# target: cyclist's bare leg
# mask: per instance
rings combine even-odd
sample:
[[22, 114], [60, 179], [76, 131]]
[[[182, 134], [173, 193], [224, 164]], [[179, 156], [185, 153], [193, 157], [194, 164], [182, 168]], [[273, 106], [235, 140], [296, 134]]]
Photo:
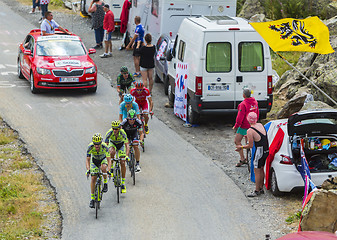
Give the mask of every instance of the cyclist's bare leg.
[[[102, 164], [101, 167], [102, 172], [105, 173], [107, 173], [107, 167], [109, 167], [105, 164]], [[103, 176], [104, 179], [107, 179], [107, 175], [105, 174]]]
[[94, 194], [95, 186], [97, 178], [97, 176], [93, 175], [91, 177], [91, 194]]
[[113, 163], [115, 162], [113, 160], [116, 153], [116, 151], [114, 147], [110, 147], [109, 150], [110, 155], [112, 163], [111, 164], [112, 169], [114, 165]]
[[[236, 133], [235, 138], [235, 140], [234, 141], [236, 146], [240, 146], [242, 145], [241, 142], [244, 136], [238, 133]], [[245, 161], [244, 152], [243, 154], [243, 149], [240, 149], [240, 151], [238, 151], [240, 156], [240, 160], [243, 161]]]
[[123, 178], [125, 178], [126, 172], [125, 159], [123, 159], [125, 158], [121, 159], [120, 163], [121, 162], [122, 177]]
[[149, 120], [149, 118], [148, 113], [144, 113], [144, 119], [145, 125], [147, 125]]
[[136, 163], [137, 161], [139, 164], [140, 158], [140, 151], [138, 146], [138, 142], [136, 143], [137, 145], [133, 145], [133, 149], [134, 148]]

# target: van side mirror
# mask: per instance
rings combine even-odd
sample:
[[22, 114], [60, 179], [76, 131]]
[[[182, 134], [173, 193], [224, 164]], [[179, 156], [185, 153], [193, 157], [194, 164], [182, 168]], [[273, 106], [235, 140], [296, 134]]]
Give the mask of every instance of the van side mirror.
[[24, 55], [31, 55], [32, 54], [31, 50], [27, 49], [24, 49], [23, 52]]

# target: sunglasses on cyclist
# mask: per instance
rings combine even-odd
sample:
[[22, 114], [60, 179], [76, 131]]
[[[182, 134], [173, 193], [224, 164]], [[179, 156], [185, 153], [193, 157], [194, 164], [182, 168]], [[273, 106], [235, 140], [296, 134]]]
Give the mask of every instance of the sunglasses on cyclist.
[[101, 145], [101, 143], [94, 143], [95, 146], [97, 146]]
[[132, 121], [136, 120], [136, 118], [128, 118], [128, 120]]
[[113, 128], [113, 130], [119, 130], [121, 128]]

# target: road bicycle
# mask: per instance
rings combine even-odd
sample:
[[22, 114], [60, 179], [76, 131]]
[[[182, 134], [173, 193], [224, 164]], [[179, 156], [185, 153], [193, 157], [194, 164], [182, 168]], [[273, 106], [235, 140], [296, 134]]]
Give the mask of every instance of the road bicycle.
[[[140, 144], [142, 148], [143, 152], [145, 152], [145, 140], [147, 133], [146, 135], [145, 128], [145, 120], [143, 111], [140, 108], [140, 119], [142, 123], [143, 134], [144, 138], [142, 142]], [[151, 117], [152, 120], [153, 114], [154, 113], [149, 113]]]
[[[100, 168], [99, 167], [99, 171], [100, 172], [91, 174], [91, 176], [97, 176], [96, 182], [95, 185], [94, 198], [95, 204], [95, 208], [96, 216], [95, 214], [96, 220], [98, 217], [98, 209], [100, 209], [100, 204], [102, 200], [103, 194], [102, 190], [103, 186], [102, 176], [105, 175], [107, 175], [107, 173], [102, 173]], [[87, 176], [88, 179], [89, 175], [89, 173]]]
[[133, 185], [135, 185], [135, 165], [136, 163], [134, 150], [132, 146], [134, 145], [131, 143], [128, 145], [130, 146], [129, 161], [126, 163], [128, 164], [131, 175], [131, 176], [133, 179]]
[[121, 173], [120, 160], [121, 160], [118, 155], [118, 151], [117, 154], [117, 158], [112, 160], [115, 162], [115, 165], [113, 169], [113, 177], [114, 185], [117, 191], [117, 200], [118, 204], [120, 202], [121, 184]]

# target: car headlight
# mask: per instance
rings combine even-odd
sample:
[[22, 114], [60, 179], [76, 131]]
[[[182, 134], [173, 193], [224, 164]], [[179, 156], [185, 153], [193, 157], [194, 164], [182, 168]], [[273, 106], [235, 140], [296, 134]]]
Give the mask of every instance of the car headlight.
[[85, 70], [86, 75], [88, 72], [88, 74], [92, 74], [96, 72], [96, 68], [94, 67], [95, 66], [91, 67]]
[[37, 67], [36, 69], [39, 74], [44, 75], [51, 74], [51, 71], [48, 69], [41, 68]]

